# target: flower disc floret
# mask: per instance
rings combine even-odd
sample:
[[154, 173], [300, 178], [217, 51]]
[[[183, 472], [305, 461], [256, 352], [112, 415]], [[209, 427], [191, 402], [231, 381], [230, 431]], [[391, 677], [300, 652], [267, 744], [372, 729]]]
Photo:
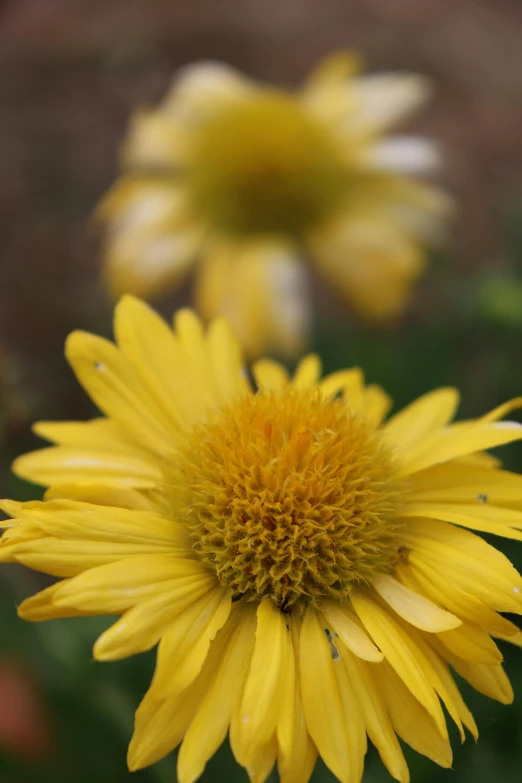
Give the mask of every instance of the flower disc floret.
[[195, 551], [233, 593], [251, 599], [269, 597], [284, 608], [305, 597], [315, 602], [322, 596], [345, 598], [357, 583], [369, 583], [374, 573], [389, 571], [396, 557], [396, 517], [400, 502], [400, 487], [393, 479], [393, 459], [381, 436], [369, 427], [364, 418], [350, 412], [343, 400], [324, 400], [317, 391], [294, 391], [251, 395], [228, 407], [191, 432], [172, 477], [170, 490], [176, 513], [190, 528]]
[[347, 179], [341, 156], [341, 151], [328, 131], [292, 97], [276, 91], [264, 90], [245, 100], [226, 106], [196, 132], [193, 140], [188, 171], [189, 194], [196, 212], [205, 216], [217, 229], [234, 234], [285, 233], [299, 236], [305, 228], [309, 230], [341, 205], [346, 191]]

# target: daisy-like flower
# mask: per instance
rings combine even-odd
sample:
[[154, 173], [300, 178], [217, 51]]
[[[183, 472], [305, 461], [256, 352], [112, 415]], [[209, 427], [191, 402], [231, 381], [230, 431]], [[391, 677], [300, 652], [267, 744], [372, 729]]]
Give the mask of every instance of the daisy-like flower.
[[106, 246], [106, 278], [112, 291], [148, 297], [181, 283], [197, 260], [195, 295], [197, 307], [207, 320], [223, 314], [232, 324], [249, 356], [256, 357], [271, 349], [288, 356], [297, 355], [306, 339], [310, 314], [308, 280], [303, 258], [318, 270], [363, 318], [386, 322], [404, 309], [412, 283], [424, 269], [423, 245], [437, 235], [450, 209], [449, 198], [436, 188], [409, 176], [430, 173], [439, 161], [434, 143], [414, 136], [386, 135], [423, 103], [430, 93], [425, 79], [411, 74], [360, 75], [356, 56], [340, 53], [323, 62], [297, 94], [255, 83], [223, 64], [201, 63], [183, 69], [159, 109], [136, 114], [122, 156], [123, 174], [98, 210], [108, 227]]
[[20, 605], [20, 616], [32, 620], [101, 613], [122, 615], [93, 646], [96, 659], [110, 662], [158, 646], [156, 668], [150, 688], [139, 707], [127, 761], [133, 770], [155, 762], [181, 743], [177, 768], [181, 783], [192, 783], [229, 732], [233, 753], [254, 782], [263, 782], [276, 762], [282, 783], [307, 783], [318, 754], [342, 783], [360, 782], [369, 736], [393, 778], [408, 782], [408, 769], [398, 739], [447, 768], [452, 760], [443, 704], [464, 738], [466, 728], [476, 738], [476, 725], [457, 688], [450, 667], [485, 695], [509, 704], [513, 696], [494, 637], [520, 644], [521, 633], [501, 612], [522, 613], [522, 578], [505, 556], [471, 530], [522, 539], [522, 477], [504, 471], [485, 450], [522, 438], [522, 425], [501, 419], [522, 402], [514, 400], [477, 419], [452, 423], [459, 396], [451, 387], [434, 390], [384, 422], [391, 401], [380, 387], [365, 385], [360, 369], [345, 370], [321, 378], [318, 357], [304, 358], [291, 379], [280, 364], [264, 359], [253, 365], [252, 380], [245, 373], [238, 343], [224, 321], [214, 321], [206, 333], [191, 310], [177, 313], [174, 332], [139, 300], [126, 296], [116, 308], [116, 344], [80, 331], [71, 334], [65, 351], [75, 373], [105, 416], [88, 422], [38, 423], [35, 431], [56, 445], [19, 457], [14, 470], [20, 476], [49, 487], [44, 502], [2, 503], [9, 515], [0, 551], [2, 561], [14, 560], [62, 579]]

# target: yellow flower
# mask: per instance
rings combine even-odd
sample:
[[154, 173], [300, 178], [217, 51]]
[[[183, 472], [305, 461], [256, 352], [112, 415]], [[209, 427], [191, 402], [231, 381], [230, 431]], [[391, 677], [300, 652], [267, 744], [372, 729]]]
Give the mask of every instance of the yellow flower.
[[271, 349], [287, 356], [297, 356], [306, 339], [310, 317], [308, 278], [302, 260], [305, 256], [363, 318], [382, 322], [397, 316], [405, 306], [412, 284], [424, 267], [423, 245], [437, 235], [450, 209], [449, 198], [439, 190], [410, 176], [430, 173], [439, 163], [436, 146], [425, 138], [388, 134], [429, 96], [429, 87], [421, 77], [409, 74], [360, 75], [356, 56], [338, 53], [320, 65], [298, 94], [259, 85], [222, 64], [199, 63], [183, 69], [158, 110], [142, 111], [135, 116], [122, 155], [123, 175], [100, 206], [99, 215], [107, 223], [106, 272], [108, 284], [115, 294], [128, 293], [148, 297], [181, 283], [199, 258], [195, 287], [196, 305], [207, 320], [222, 314], [231, 322], [249, 356], [256, 357]]
[[9, 516], [0, 551], [2, 561], [14, 560], [62, 579], [20, 605], [20, 616], [32, 620], [100, 613], [122, 615], [94, 644], [97, 660], [115, 660], [159, 646], [153, 681], [137, 712], [128, 760], [132, 770], [155, 762], [181, 743], [177, 768], [181, 783], [194, 782], [229, 731], [232, 750], [253, 781], [264, 781], [276, 762], [283, 783], [306, 783], [318, 754], [342, 783], [361, 781], [368, 734], [393, 778], [408, 781], [408, 770], [397, 736], [445, 768], [452, 765], [443, 704], [464, 738], [464, 727], [477, 737], [476, 725], [455, 684], [449, 665], [480, 692], [507, 704], [513, 697], [495, 638], [520, 644], [521, 632], [500, 613], [522, 613], [522, 579], [506, 557], [470, 530], [522, 539], [522, 477], [500, 469], [498, 461], [483, 451], [522, 438], [522, 425], [501, 419], [522, 403], [517, 399], [478, 419], [452, 423], [459, 395], [445, 387], [426, 395], [384, 422], [391, 401], [379, 386], [365, 386], [359, 369], [343, 370], [321, 378], [318, 357], [304, 357], [292, 379], [276, 361], [260, 360], [252, 368], [253, 382], [244, 370], [238, 343], [223, 320], [214, 321], [206, 333], [191, 310], [177, 313], [174, 332], [139, 300], [126, 296], [116, 308], [116, 344], [79, 331], [69, 337], [66, 354], [77, 376], [105, 416], [89, 422], [39, 422], [36, 432], [56, 445], [19, 457], [14, 468], [18, 475], [49, 487], [44, 502], [2, 503]]

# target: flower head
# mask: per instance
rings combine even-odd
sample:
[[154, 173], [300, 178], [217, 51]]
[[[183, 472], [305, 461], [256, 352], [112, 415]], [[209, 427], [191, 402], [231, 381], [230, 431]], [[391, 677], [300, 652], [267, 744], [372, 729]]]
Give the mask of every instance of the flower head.
[[196, 304], [207, 319], [224, 314], [234, 327], [248, 354], [255, 357], [272, 348], [289, 356], [297, 354], [305, 338], [309, 317], [307, 277], [300, 259], [306, 256], [363, 318], [386, 321], [400, 313], [423, 266], [422, 244], [433, 238], [450, 206], [444, 193], [408, 175], [429, 173], [437, 163], [437, 151], [430, 141], [412, 136], [385, 136], [425, 100], [430, 90], [421, 77], [403, 74], [361, 75], [354, 55], [337, 54], [321, 64], [298, 94], [267, 87], [249, 80], [223, 64], [199, 63], [183, 70], [158, 110], [140, 112], [134, 118], [123, 154], [123, 175], [100, 206], [100, 215], [108, 225], [106, 264], [107, 281], [114, 292], [151, 296], [182, 281], [197, 257]]
[[20, 604], [19, 615], [32, 620], [101, 613], [121, 616], [95, 643], [94, 654], [98, 660], [114, 660], [158, 646], [155, 677], [138, 710], [128, 758], [132, 770], [153, 763], [181, 743], [177, 768], [181, 783], [194, 782], [229, 731], [232, 750], [253, 781], [263, 782], [276, 763], [283, 783], [307, 783], [318, 754], [342, 783], [361, 781], [368, 735], [391, 774], [401, 782], [410, 778], [398, 739], [447, 768], [453, 759], [442, 704], [464, 738], [466, 728], [476, 737], [476, 725], [457, 688], [450, 667], [482, 693], [507, 704], [513, 697], [495, 638], [520, 644], [521, 632], [502, 612], [522, 614], [522, 579], [506, 557], [472, 530], [518, 540], [522, 539], [522, 477], [505, 471], [485, 450], [522, 438], [522, 425], [502, 419], [522, 401], [508, 402], [481, 418], [453, 423], [459, 394], [447, 387], [428, 394], [386, 420], [391, 401], [380, 387], [365, 385], [359, 369], [339, 371], [322, 379], [318, 357], [305, 357], [291, 379], [279, 363], [261, 359], [245, 373], [238, 343], [224, 321], [214, 321], [206, 333], [192, 311], [178, 312], [174, 332], [140, 301], [126, 296], [116, 308], [116, 344], [79, 331], [70, 335], [65, 352], [77, 376], [104, 415], [89, 422], [42, 422], [34, 429], [56, 445], [20, 457], [13, 466], [18, 475], [49, 487], [43, 502], [1, 504], [12, 518], [5, 523], [0, 555], [60, 578], [55, 584]]

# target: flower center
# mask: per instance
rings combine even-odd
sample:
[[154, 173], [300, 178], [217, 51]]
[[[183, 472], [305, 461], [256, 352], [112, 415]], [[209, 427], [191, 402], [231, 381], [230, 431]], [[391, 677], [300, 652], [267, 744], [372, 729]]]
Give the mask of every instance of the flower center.
[[295, 99], [275, 91], [264, 91], [255, 96], [227, 107], [215, 115], [201, 127], [192, 144], [188, 176], [189, 193], [195, 210], [219, 230], [236, 235], [267, 233], [281, 233], [299, 235], [314, 226], [340, 206], [345, 194], [346, 178], [340, 153], [327, 129], [306, 112]]
[[318, 392], [289, 391], [251, 395], [216, 414], [212, 420], [195, 428], [181, 450], [179, 462], [169, 477], [169, 495], [175, 516], [185, 521], [191, 531], [194, 548], [204, 562], [235, 595], [250, 598], [272, 597], [280, 606], [287, 607], [300, 598], [316, 601], [321, 596], [346, 597], [358, 582], [368, 583], [376, 572], [389, 570], [396, 558], [396, 519], [402, 489], [393, 478], [393, 459], [381, 436], [363, 419], [349, 412], [343, 400], [324, 400]]

